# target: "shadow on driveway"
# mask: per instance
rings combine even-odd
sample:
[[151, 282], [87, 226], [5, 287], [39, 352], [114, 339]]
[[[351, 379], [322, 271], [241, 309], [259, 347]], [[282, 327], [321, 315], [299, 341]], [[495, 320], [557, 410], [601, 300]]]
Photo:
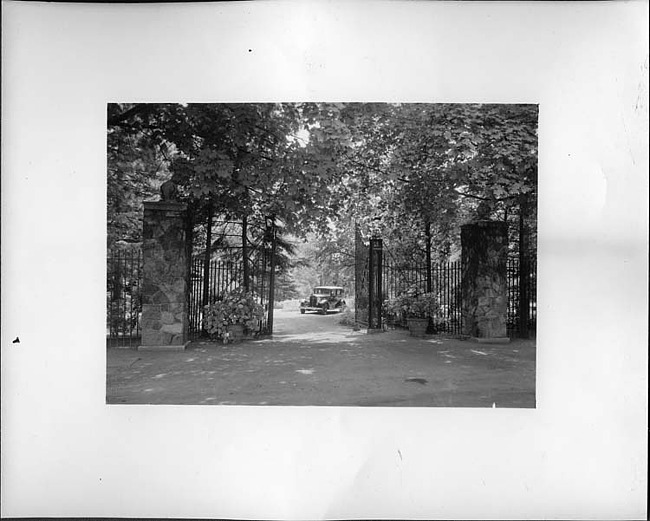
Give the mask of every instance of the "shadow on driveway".
[[375, 334], [354, 331], [339, 324], [338, 315], [314, 316], [280, 312], [277, 317], [276, 334], [271, 338], [249, 341], [238, 344], [193, 343], [183, 352], [141, 352], [124, 349], [107, 349], [107, 404], [293, 405], [424, 407], [535, 407], [535, 342], [519, 340], [503, 345], [487, 345], [432, 336], [421, 339], [410, 337], [407, 331], [398, 330]]

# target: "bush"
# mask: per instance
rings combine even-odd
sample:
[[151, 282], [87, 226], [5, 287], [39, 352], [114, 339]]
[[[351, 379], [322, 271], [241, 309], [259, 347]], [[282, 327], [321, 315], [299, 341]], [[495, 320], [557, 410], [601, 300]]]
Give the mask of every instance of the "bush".
[[354, 326], [356, 322], [355, 321], [355, 315], [353, 311], [348, 307], [347, 307], [341, 312], [339, 320], [339, 324], [346, 326]]
[[439, 312], [440, 308], [437, 296], [433, 293], [422, 293], [416, 288], [411, 288], [396, 297], [388, 300], [384, 302], [384, 314], [387, 318], [395, 320], [400, 320], [404, 318], [428, 318], [437, 316]]
[[226, 294], [223, 298], [205, 307], [204, 312], [205, 328], [211, 337], [226, 340], [229, 326], [236, 324], [243, 324], [245, 331], [249, 332], [259, 326], [259, 322], [264, 318], [264, 307], [260, 304], [257, 296], [253, 292], [235, 291]]

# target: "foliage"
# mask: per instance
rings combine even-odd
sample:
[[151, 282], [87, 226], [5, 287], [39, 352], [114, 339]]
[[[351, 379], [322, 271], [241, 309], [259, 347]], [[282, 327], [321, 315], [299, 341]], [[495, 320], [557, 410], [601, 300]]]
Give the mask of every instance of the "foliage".
[[356, 322], [354, 313], [348, 306], [341, 312], [338, 323], [345, 326], [355, 326]]
[[276, 302], [280, 302], [298, 298], [301, 296], [297, 283], [290, 273], [280, 273], [276, 275], [275, 284], [275, 298]]
[[157, 193], [159, 185], [170, 176], [166, 163], [159, 151], [144, 132], [127, 130], [120, 128], [109, 128], [107, 136], [107, 240], [109, 249], [113, 249], [121, 244], [136, 244], [142, 241], [142, 215], [143, 201]]
[[365, 136], [346, 159], [350, 168], [355, 170], [358, 188], [350, 205], [357, 212], [357, 219], [369, 235], [376, 223], [381, 223], [381, 234], [398, 249], [424, 252], [427, 226], [439, 261], [445, 260], [459, 250], [459, 228], [462, 223], [481, 214], [482, 218], [505, 218], [514, 214], [507, 209], [519, 205], [521, 195], [534, 194], [536, 185], [537, 133], [536, 129], [537, 107], [531, 105], [427, 104], [385, 105], [376, 126], [365, 129]]
[[142, 276], [140, 251], [134, 246], [129, 244], [122, 245], [118, 244], [115, 251], [107, 258], [107, 324], [112, 335], [117, 335], [123, 332], [130, 332], [136, 330], [142, 308], [142, 288], [139, 282]]
[[[167, 152], [175, 182], [180, 185], [182, 197], [189, 203], [199, 220], [207, 205], [216, 205], [217, 211], [227, 218], [264, 218], [270, 215], [280, 217], [291, 232], [300, 233], [310, 228], [322, 229], [340, 206], [340, 202], [330, 197], [341, 174], [321, 149], [306, 143], [300, 136], [306, 125], [317, 124], [316, 115], [308, 110], [308, 104], [274, 103], [222, 104], [145, 104], [117, 107], [109, 104], [109, 128], [115, 126], [135, 132], [145, 129], [151, 134], [152, 143]], [[328, 124], [321, 121], [324, 133], [331, 137], [337, 134], [324, 131]]]
[[326, 285], [343, 286], [348, 292], [353, 292], [354, 284], [355, 255], [354, 248], [354, 222], [350, 215], [346, 213], [340, 215], [338, 219], [329, 223], [327, 231], [322, 233], [308, 233], [304, 240], [296, 245], [296, 252], [297, 260], [290, 273], [295, 281], [301, 294], [308, 295], [313, 287], [319, 285]]
[[253, 330], [264, 317], [264, 308], [259, 302], [258, 297], [251, 292], [239, 291], [235, 291], [226, 294], [222, 299], [204, 307], [204, 314], [205, 328], [211, 337], [222, 339], [226, 338], [228, 327], [235, 324], [242, 324], [246, 330]]
[[141, 301], [141, 295], [127, 295], [120, 301], [109, 301], [107, 307], [107, 325], [111, 336], [117, 337], [122, 334], [128, 335], [133, 333], [137, 330], [142, 308]]
[[274, 103], [222, 104], [109, 104], [109, 221], [117, 236], [120, 232], [138, 239], [138, 198], [154, 193], [157, 186], [172, 173], [197, 222], [205, 222], [208, 206], [226, 220], [243, 219], [260, 226], [269, 215], [282, 220], [288, 232], [301, 238], [314, 234], [323, 241], [323, 256], [329, 246], [342, 250], [332, 239], [332, 233], [351, 236], [349, 223], [356, 222], [369, 235], [375, 228], [401, 251], [423, 252], [431, 244], [438, 260], [445, 260], [459, 250], [459, 227], [464, 221], [478, 217], [504, 219], [515, 224], [520, 212], [525, 223], [523, 230], [534, 234], [537, 171], [537, 105], [354, 103]]
[[427, 318], [436, 316], [439, 312], [440, 308], [437, 296], [433, 293], [421, 293], [418, 288], [412, 287], [407, 290], [396, 297], [388, 300], [384, 304], [384, 311], [387, 317], [401, 318], [405, 316], [408, 318]]

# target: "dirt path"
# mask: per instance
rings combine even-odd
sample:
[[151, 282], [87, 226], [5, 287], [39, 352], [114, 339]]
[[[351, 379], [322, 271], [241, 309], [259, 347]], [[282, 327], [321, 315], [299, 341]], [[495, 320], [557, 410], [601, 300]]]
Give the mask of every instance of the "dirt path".
[[401, 330], [370, 334], [339, 325], [339, 315], [300, 314], [296, 311], [277, 311], [275, 318], [275, 333], [273, 337], [234, 345], [194, 344], [185, 352], [144, 352], [108, 349], [107, 403], [258, 405], [404, 406], [503, 407], [535, 407], [535, 348], [533, 342], [518, 341], [507, 345], [486, 346], [470, 342], [432, 337], [417, 340]]

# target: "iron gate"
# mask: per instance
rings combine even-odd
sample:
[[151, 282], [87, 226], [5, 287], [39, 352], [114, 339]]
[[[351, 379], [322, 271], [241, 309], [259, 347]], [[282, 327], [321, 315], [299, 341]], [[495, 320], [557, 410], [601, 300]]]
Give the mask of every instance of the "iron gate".
[[107, 346], [112, 347], [138, 347], [141, 336], [141, 325], [140, 320], [142, 308], [142, 278], [143, 262], [142, 251], [138, 249], [130, 251], [121, 250], [110, 252], [107, 257], [107, 303], [106, 328]]
[[[413, 259], [399, 259], [388, 249], [384, 258], [384, 299], [392, 299], [411, 288], [420, 293], [431, 292], [436, 295], [439, 306], [438, 316], [433, 317], [434, 328], [436, 332], [458, 335], [462, 335], [461, 276], [462, 278], [461, 262], [432, 263], [428, 270], [426, 262]], [[391, 326], [406, 327], [405, 317], [391, 317]]]
[[[536, 257], [527, 258], [523, 270], [519, 258], [508, 258], [507, 263], [507, 282], [508, 294], [507, 317], [507, 329], [509, 337], [520, 336], [526, 337], [530, 335], [536, 336], [537, 295], [536, 264]], [[524, 292], [521, 287], [525, 286]]]
[[358, 227], [355, 230], [355, 321], [357, 325], [368, 328], [369, 306], [369, 245], [365, 244]]
[[366, 243], [357, 227], [355, 232], [355, 321], [358, 326], [367, 328], [371, 330], [380, 330], [382, 326], [382, 304], [384, 299], [382, 270], [383, 264], [383, 250], [382, 239], [373, 235]]
[[[227, 293], [240, 290], [245, 287], [244, 278], [244, 263], [240, 260], [236, 261], [219, 259], [217, 250], [217, 258], [210, 259], [207, 274], [207, 286], [205, 282], [206, 273], [204, 256], [194, 256], [191, 263], [189, 301], [188, 306], [190, 339], [194, 340], [203, 334], [203, 311], [205, 303], [210, 304], [222, 299]], [[272, 295], [272, 251], [268, 249], [262, 249], [252, 252], [249, 270], [249, 285], [248, 289], [254, 293], [265, 310], [265, 317], [260, 323], [257, 334], [270, 334], [272, 329], [273, 312]]]

